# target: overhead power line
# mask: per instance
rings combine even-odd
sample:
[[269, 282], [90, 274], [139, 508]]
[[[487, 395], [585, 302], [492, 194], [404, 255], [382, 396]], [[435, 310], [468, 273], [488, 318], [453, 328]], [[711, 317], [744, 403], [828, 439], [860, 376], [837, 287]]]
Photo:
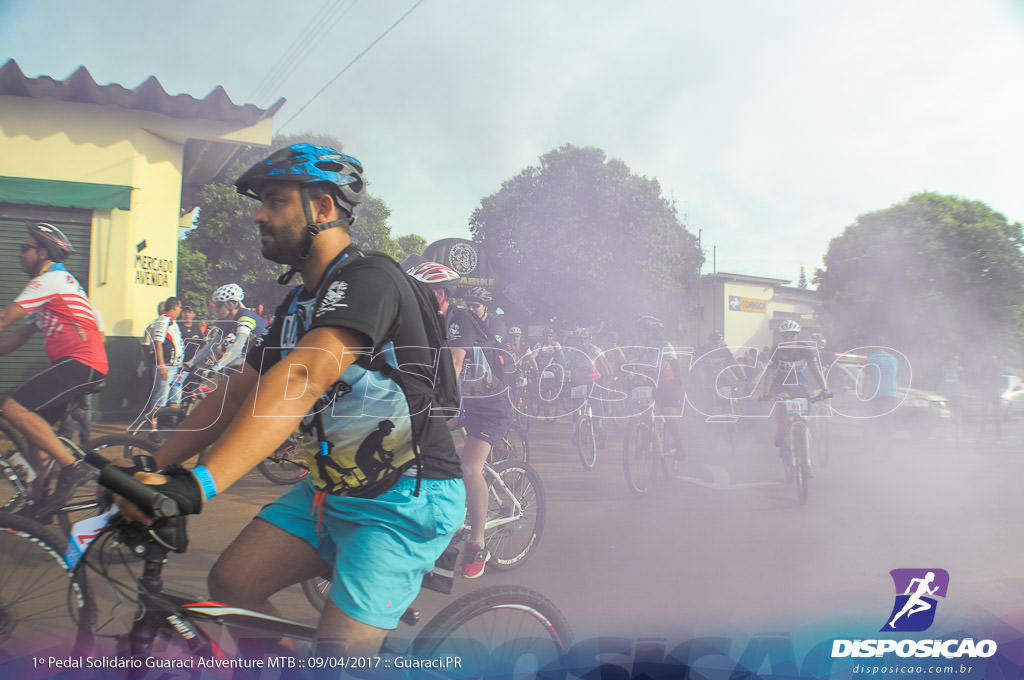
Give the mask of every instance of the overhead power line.
[[[283, 53], [275, 65], [266, 71], [263, 78], [248, 100], [258, 103], [278, 89], [298, 66], [318, 44], [318, 40], [310, 40], [310, 35], [333, 35], [333, 29], [340, 21], [356, 4], [358, 0], [349, 0], [345, 3], [340, 3], [336, 0], [326, 0], [320, 10], [314, 14], [306, 26], [301, 29], [292, 43]], [[328, 22], [330, 26], [325, 29], [319, 29]]]
[[304, 104], [300, 107], [298, 111], [282, 125], [278, 129], [278, 133], [293, 121], [314, 101], [322, 94], [339, 78], [385, 37], [418, 7], [426, 0], [417, 0], [414, 5], [347, 64], [329, 81]]

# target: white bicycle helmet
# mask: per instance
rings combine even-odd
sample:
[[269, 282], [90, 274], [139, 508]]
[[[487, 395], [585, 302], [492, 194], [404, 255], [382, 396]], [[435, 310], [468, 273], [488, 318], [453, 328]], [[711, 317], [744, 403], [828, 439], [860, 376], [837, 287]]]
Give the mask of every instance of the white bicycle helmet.
[[215, 290], [212, 297], [213, 303], [235, 301], [241, 303], [244, 299], [244, 291], [240, 286], [234, 283], [230, 283], [222, 286]]
[[779, 333], [799, 333], [801, 329], [799, 324], [795, 321], [790, 319], [783, 322], [779, 327]]
[[458, 273], [442, 264], [428, 261], [409, 269], [406, 273], [410, 276], [426, 284], [433, 289], [441, 288], [450, 293], [454, 293], [456, 286], [456, 281], [461, 277]]
[[523, 333], [521, 328], [517, 326], [514, 326], [510, 328], [508, 332], [510, 336], [513, 335], [522, 335], [522, 332]]

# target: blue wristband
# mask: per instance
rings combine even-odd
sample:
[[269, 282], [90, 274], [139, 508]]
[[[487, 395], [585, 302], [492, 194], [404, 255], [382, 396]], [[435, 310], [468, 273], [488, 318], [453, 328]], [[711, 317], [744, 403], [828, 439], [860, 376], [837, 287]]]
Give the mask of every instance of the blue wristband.
[[211, 474], [205, 465], [199, 465], [190, 470], [198, 481], [206, 499], [207, 500], [211, 499], [217, 495], [218, 491], [214, 480]]

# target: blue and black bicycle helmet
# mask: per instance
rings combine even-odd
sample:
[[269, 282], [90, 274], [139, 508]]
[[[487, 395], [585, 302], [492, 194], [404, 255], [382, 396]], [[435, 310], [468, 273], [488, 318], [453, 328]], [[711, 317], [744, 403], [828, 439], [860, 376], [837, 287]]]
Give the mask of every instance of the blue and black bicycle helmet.
[[362, 163], [357, 159], [341, 153], [330, 147], [301, 143], [280, 149], [247, 170], [235, 183], [238, 193], [258, 199], [261, 186], [268, 181], [283, 181], [303, 184], [328, 183], [339, 208], [351, 216], [356, 205], [361, 202], [364, 187]]
[[47, 223], [34, 223], [27, 225], [27, 231], [34, 239], [40, 248], [46, 251], [49, 260], [59, 263], [64, 262], [69, 255], [76, 252], [68, 238], [56, 227]]
[[[335, 227], [350, 227], [354, 219], [354, 209], [361, 201], [365, 186], [362, 163], [357, 159], [341, 153], [330, 147], [301, 143], [282, 148], [251, 167], [239, 177], [235, 184], [237, 191], [246, 196], [257, 199], [264, 184], [268, 182], [294, 182], [299, 184], [302, 205], [306, 220], [306, 234], [301, 255], [304, 259], [311, 247], [313, 238], [323, 230]], [[348, 218], [317, 224], [314, 220], [310, 206], [309, 186], [323, 184], [329, 191], [339, 209]], [[294, 266], [278, 279], [280, 283], [287, 283], [297, 270]]]

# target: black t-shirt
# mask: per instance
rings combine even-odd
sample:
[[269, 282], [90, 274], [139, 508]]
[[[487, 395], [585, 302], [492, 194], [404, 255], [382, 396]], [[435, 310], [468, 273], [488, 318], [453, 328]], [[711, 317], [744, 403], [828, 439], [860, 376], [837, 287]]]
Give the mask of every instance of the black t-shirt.
[[449, 310], [446, 317], [448, 332], [449, 346], [467, 350], [459, 377], [460, 388], [463, 395], [480, 396], [488, 396], [500, 393], [505, 389], [503, 381], [495, 374], [495, 370], [484, 355], [483, 348], [495, 347], [495, 340], [478, 316], [464, 308], [454, 308]]
[[[388, 363], [406, 373], [415, 373], [429, 382], [434, 378], [433, 362], [417, 301], [403, 274], [390, 263], [377, 256], [362, 256], [350, 246], [331, 263], [313, 294], [300, 285], [279, 305], [272, 322], [247, 355], [247, 363], [264, 374], [293, 348], [308, 330], [321, 327], [345, 328], [365, 336], [369, 346], [360, 350], [360, 357], [320, 399], [310, 414], [320, 412], [321, 423], [332, 448], [329, 456], [319, 455], [319, 443], [308, 450], [314, 486], [331, 494], [373, 497], [385, 492], [412, 463], [415, 439], [419, 444], [422, 477], [432, 479], [461, 478], [461, 470], [454, 443], [443, 418], [429, 416], [430, 396], [413, 392], [406, 397], [395, 382], [368, 368], [370, 357], [382, 352]], [[308, 415], [304, 424], [312, 426], [316, 416]]]
[[769, 367], [774, 369], [774, 374], [772, 378], [772, 391], [778, 391], [787, 388], [809, 388], [811, 367], [819, 365], [817, 353], [814, 344], [795, 343], [782, 343], [774, 347], [769, 360]]

